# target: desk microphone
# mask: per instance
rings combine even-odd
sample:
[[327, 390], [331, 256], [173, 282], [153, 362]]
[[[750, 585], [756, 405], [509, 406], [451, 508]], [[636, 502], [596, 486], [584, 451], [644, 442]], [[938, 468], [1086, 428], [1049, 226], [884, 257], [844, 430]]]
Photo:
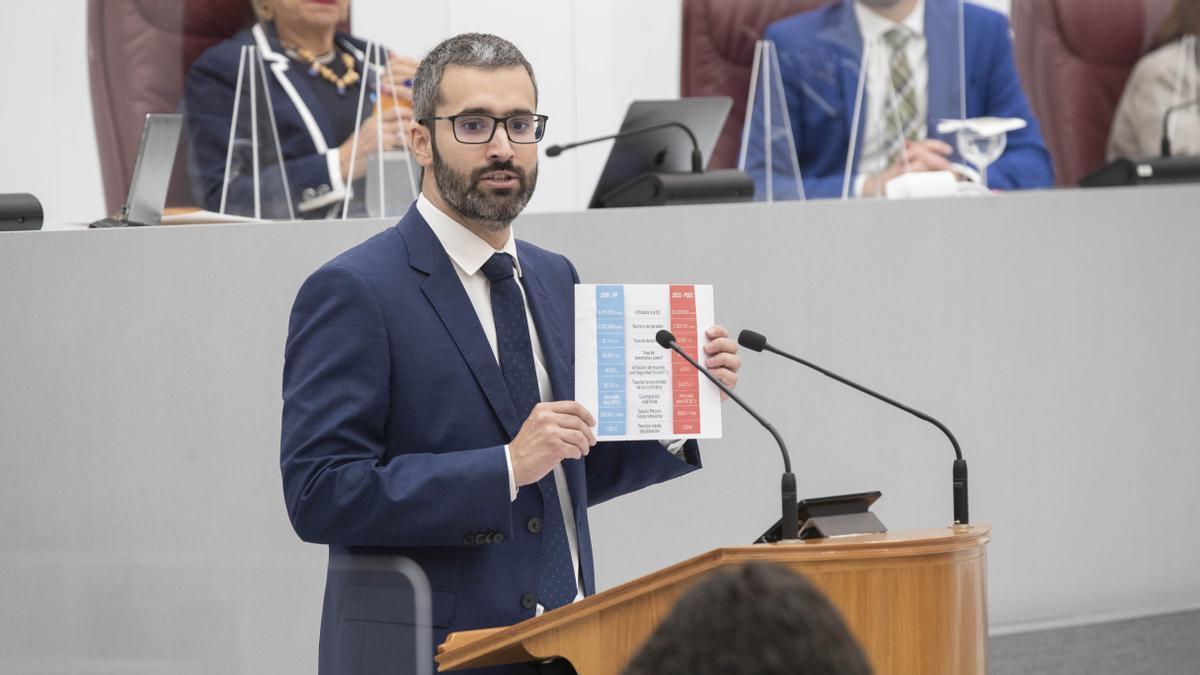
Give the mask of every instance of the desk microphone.
[[607, 140], [623, 138], [651, 132], [670, 127], [676, 127], [683, 130], [688, 136], [693, 146], [691, 161], [691, 173], [704, 173], [702, 154], [697, 140], [692, 130], [682, 123], [673, 121], [641, 128], [633, 129], [599, 137], [562, 145], [554, 145], [547, 147], [545, 152], [548, 157], [556, 157], [564, 151], [577, 147]]
[[1171, 156], [1171, 146], [1169, 130], [1169, 123], [1172, 116], [1177, 112], [1184, 109], [1200, 105], [1200, 98], [1197, 98], [1170, 106], [1163, 115], [1161, 141], [1160, 143], [1161, 157], [1167, 157]]
[[952, 472], [954, 519], [955, 524], [969, 524], [967, 465], [963, 457], [957, 440], [947, 427], [931, 416], [903, 404], [803, 359], [780, 350], [770, 345], [762, 334], [748, 330], [742, 330], [738, 337], [738, 343], [745, 348], [758, 352], [766, 351], [774, 353], [805, 366], [841, 383], [851, 387], [936, 426], [949, 438], [956, 455]]
[[744, 402], [727, 386], [680, 348], [677, 344], [674, 335], [666, 329], [657, 331], [656, 342], [665, 349], [673, 350], [735, 402], [771, 433], [780, 448], [785, 470], [782, 476], [781, 485], [782, 509], [782, 540], [794, 540], [798, 538], [799, 525], [798, 520], [796, 480], [791, 468], [790, 456], [785, 443], [774, 427]]

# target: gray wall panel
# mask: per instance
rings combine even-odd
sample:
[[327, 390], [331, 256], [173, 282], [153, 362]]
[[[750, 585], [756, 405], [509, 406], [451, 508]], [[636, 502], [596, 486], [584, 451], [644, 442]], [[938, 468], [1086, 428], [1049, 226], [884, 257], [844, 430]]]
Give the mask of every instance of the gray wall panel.
[[[1200, 549], [1187, 534], [1197, 511], [1200, 313], [1194, 307], [1200, 280], [1200, 233], [1194, 222], [1200, 188], [1015, 194], [995, 199], [725, 206], [530, 215], [519, 221], [517, 235], [571, 256], [586, 281], [713, 283], [719, 320], [732, 328], [756, 327], [779, 344], [941, 417], [958, 435], [972, 467], [972, 519], [995, 525], [989, 564], [993, 627], [1051, 618], [1165, 611], [1200, 605]], [[179, 672], [306, 672], [314, 661], [325, 552], [295, 539], [283, 509], [278, 471], [281, 354], [290, 302], [307, 272], [389, 223], [364, 221], [0, 234], [0, 598], [0, 658], [31, 672], [139, 672], [138, 667]], [[789, 438], [803, 495], [882, 489], [878, 513], [892, 529], [939, 526], [950, 520], [950, 449], [936, 430], [805, 371], [750, 353], [740, 389]], [[598, 507], [592, 512], [600, 585], [604, 588], [717, 546], [748, 542], [777, 517], [778, 456], [767, 434], [727, 404], [725, 440], [704, 443], [705, 471]]]

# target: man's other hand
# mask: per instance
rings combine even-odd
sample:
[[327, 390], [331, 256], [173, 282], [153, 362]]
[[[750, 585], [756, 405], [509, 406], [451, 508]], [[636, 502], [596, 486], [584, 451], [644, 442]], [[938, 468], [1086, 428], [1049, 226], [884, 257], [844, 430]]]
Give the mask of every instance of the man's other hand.
[[[703, 364], [714, 376], [731, 389], [735, 388], [738, 380], [738, 372], [741, 366], [741, 358], [737, 355], [738, 347], [736, 341], [729, 337], [728, 331], [722, 325], [715, 325], [705, 330], [705, 335], [708, 340], [705, 344], [703, 349], [705, 357]], [[727, 400], [727, 395], [722, 392], [721, 396], [722, 400]]]

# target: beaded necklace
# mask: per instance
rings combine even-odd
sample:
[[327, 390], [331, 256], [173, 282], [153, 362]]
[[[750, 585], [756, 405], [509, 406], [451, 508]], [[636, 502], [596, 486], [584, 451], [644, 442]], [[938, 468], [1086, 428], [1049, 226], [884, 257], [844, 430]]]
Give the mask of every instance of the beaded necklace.
[[293, 52], [301, 60], [309, 62], [308, 74], [312, 77], [320, 76], [335, 86], [339, 95], [344, 95], [348, 88], [353, 86], [360, 80], [360, 76], [356, 69], [357, 61], [353, 55], [345, 52], [341, 52], [341, 58], [345, 71], [340, 77], [325, 63], [333, 60], [331, 54], [319, 57], [307, 49], [284, 47], [289, 52]]

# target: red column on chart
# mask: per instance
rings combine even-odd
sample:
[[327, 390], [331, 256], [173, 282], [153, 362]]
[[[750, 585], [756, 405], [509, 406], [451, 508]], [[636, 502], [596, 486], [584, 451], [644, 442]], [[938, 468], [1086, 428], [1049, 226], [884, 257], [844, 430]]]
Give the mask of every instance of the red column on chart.
[[[676, 353], [672, 352], [673, 434], [700, 434], [699, 373]], [[699, 358], [695, 292], [693, 285], [671, 285], [670, 290], [670, 330], [676, 338], [676, 342], [681, 349], [694, 358]]]

